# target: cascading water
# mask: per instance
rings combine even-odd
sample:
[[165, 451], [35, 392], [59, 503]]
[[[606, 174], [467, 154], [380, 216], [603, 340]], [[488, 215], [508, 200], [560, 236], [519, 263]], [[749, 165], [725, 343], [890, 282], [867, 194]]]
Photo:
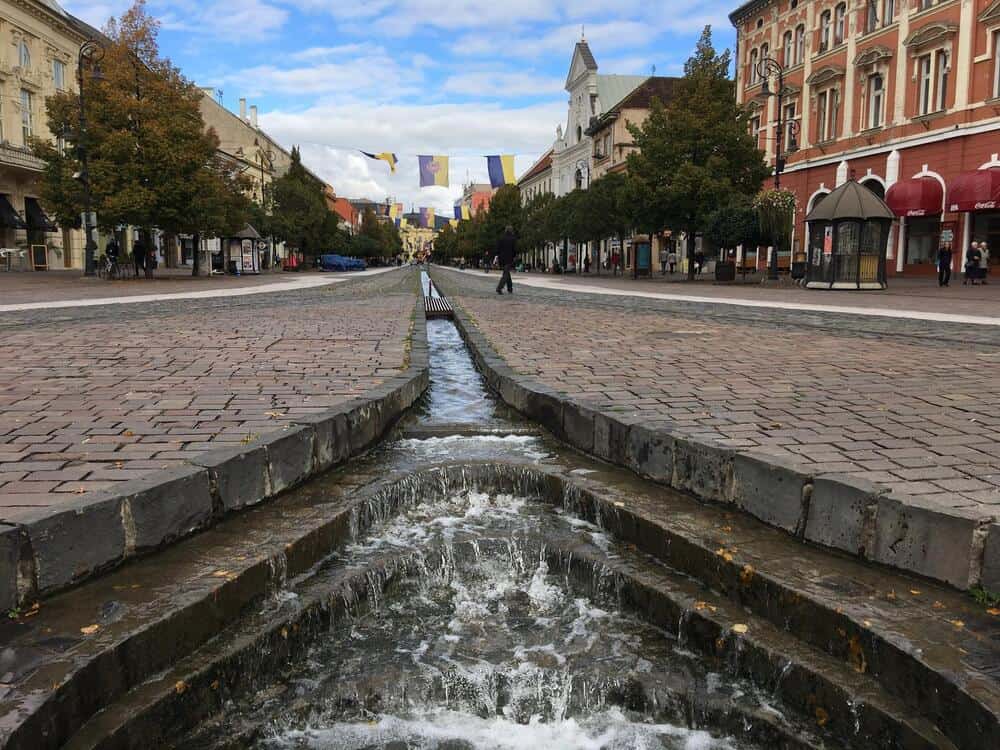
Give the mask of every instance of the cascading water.
[[[611, 562], [637, 566], [650, 564], [574, 513], [581, 501], [569, 496], [561, 509], [532, 497], [447, 489], [403, 480], [390, 496], [372, 499], [351, 518], [352, 542], [333, 553], [309, 576], [308, 591], [338, 590], [347, 610], [312, 641], [307, 653], [276, 674], [255, 675], [254, 689], [227, 702], [223, 712], [176, 742], [175, 748], [265, 748], [499, 750], [582, 748], [605, 749], [744, 749], [772, 747], [767, 732], [754, 731], [748, 716], [765, 717], [783, 738], [810, 734], [771, 705], [778, 698], [736, 678], [724, 660], [710, 663], [678, 644], [674, 636], [624, 609]], [[400, 427], [399, 437], [378, 451], [378, 462], [392, 471], [458, 459], [544, 462], [550, 454], [546, 442], [487, 391], [453, 323], [434, 319], [426, 324], [431, 356], [431, 385], [422, 403]], [[266, 605], [284, 613], [305, 607], [306, 595], [274, 598]], [[355, 587], [338, 588], [333, 583], [354, 570], [363, 577]], [[599, 561], [579, 575], [582, 558]]]

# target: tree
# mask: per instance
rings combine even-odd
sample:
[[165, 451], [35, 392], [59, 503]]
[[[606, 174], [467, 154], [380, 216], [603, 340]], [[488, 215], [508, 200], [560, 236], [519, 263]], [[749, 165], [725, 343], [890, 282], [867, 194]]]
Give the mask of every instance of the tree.
[[217, 157], [218, 140], [213, 132], [206, 130], [198, 108], [203, 92], [184, 78], [168, 59], [160, 56], [157, 43], [159, 23], [147, 14], [144, 0], [139, 0], [117, 20], [110, 20], [105, 29], [107, 40], [101, 66], [104, 76], [102, 83], [86, 79], [84, 106], [86, 129], [80, 132], [78, 97], [68, 92], [57, 93], [46, 101], [49, 130], [65, 138], [66, 147], [35, 141], [34, 152], [47, 162], [41, 185], [42, 197], [61, 225], [74, 226], [84, 206], [84, 185], [73, 176], [81, 173], [80, 148], [86, 146], [90, 192], [99, 227], [109, 231], [122, 224], [174, 233], [220, 233], [231, 227], [247, 209], [240, 197], [243, 187], [231, 168]]
[[[482, 251], [492, 253], [498, 241], [505, 231], [507, 226], [513, 227], [515, 234], [519, 236], [522, 229], [522, 207], [519, 187], [515, 185], [503, 185], [492, 197], [479, 232], [478, 242]], [[477, 216], [483, 215], [481, 210]]]
[[305, 170], [301, 163], [300, 151], [294, 146], [291, 152], [291, 161], [288, 171], [271, 184], [269, 194], [272, 209], [270, 227], [274, 236], [302, 252], [308, 258], [315, 257], [323, 251], [324, 228], [329, 212], [322, 190], [323, 186]]
[[755, 247], [765, 243], [757, 212], [750, 200], [741, 195], [730, 204], [719, 208], [709, 215], [705, 229], [705, 237], [713, 244], [722, 248], [730, 249], [740, 245]]
[[[687, 235], [688, 257], [692, 257], [695, 232], [707, 225], [709, 216], [716, 207], [729, 204], [736, 196], [756, 194], [769, 171], [748, 129], [748, 112], [736, 103], [732, 81], [729, 77], [730, 53], [717, 54], [712, 44], [711, 27], [705, 27], [693, 56], [685, 64], [685, 75], [677, 84], [669, 108], [654, 98], [648, 118], [641, 126], [628, 125], [638, 151], [629, 154], [628, 163], [633, 195], [638, 201], [637, 219], [645, 230], [656, 232], [668, 227], [684, 229]], [[694, 266], [689, 262], [688, 277], [694, 279]]]

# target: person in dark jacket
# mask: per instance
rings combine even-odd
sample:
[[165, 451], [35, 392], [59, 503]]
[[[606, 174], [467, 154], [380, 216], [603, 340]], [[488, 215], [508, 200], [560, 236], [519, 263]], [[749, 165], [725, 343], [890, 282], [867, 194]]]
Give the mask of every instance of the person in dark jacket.
[[516, 242], [513, 227], [508, 225], [505, 230], [504, 234], [499, 240], [497, 244], [496, 253], [500, 266], [503, 272], [499, 283], [496, 290], [498, 294], [503, 294], [503, 288], [505, 284], [509, 293], [512, 294], [513, 290], [511, 272], [514, 267], [517, 254]]
[[147, 262], [146, 253], [146, 246], [141, 236], [134, 241], [132, 253], [136, 279], [139, 275], [140, 269], [145, 271]]
[[951, 274], [951, 269], [953, 254], [950, 242], [940, 245], [937, 258], [939, 287], [944, 287], [949, 285]]

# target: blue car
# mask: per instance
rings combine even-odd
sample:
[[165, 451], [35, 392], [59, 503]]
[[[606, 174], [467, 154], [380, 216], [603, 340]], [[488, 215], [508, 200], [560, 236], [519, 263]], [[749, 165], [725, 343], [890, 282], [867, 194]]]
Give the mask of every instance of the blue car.
[[333, 254], [325, 254], [320, 257], [320, 270], [327, 271], [354, 271], [365, 270], [367, 266], [364, 260]]

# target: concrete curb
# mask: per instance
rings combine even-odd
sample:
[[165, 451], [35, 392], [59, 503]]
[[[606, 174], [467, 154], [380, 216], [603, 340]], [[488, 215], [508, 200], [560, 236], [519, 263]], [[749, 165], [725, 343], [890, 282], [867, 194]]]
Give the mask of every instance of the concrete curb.
[[836, 474], [813, 476], [809, 467], [757, 452], [742, 452], [645, 424], [628, 413], [597, 412], [526, 376], [515, 374], [460, 305], [453, 300], [456, 324], [490, 386], [510, 405], [570, 446], [614, 464], [624, 466], [649, 479], [709, 501], [731, 505], [806, 541], [964, 588], [981, 585], [988, 590], [1000, 591], [1000, 527], [995, 516], [972, 516], [958, 509], [950, 512], [924, 507], [908, 498], [895, 497], [875, 485], [855, 478]]
[[369, 450], [428, 387], [429, 373], [426, 327], [421, 297], [414, 307], [409, 356], [403, 370], [364, 396], [321, 413], [299, 418], [286, 427], [264, 435], [244, 447], [226, 447], [193, 456], [188, 464], [159, 471], [141, 479], [123, 482], [110, 489], [89, 494], [58, 508], [25, 509], [0, 521], [0, 612], [30, 603], [215, 523], [224, 515], [261, 503], [323, 472]]

